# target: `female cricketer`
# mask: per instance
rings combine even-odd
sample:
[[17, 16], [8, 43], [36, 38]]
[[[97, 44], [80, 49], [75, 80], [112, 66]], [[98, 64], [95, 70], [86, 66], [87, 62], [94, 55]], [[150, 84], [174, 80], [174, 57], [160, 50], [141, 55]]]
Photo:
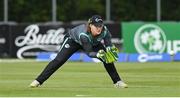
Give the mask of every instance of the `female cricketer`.
[[59, 52], [58, 53], [54, 60], [53, 60], [50, 62], [49, 63], [42, 72], [30, 85], [31, 88], [37, 87], [43, 84], [50, 76], [68, 60], [71, 56], [72, 54], [81, 49], [82, 50], [90, 57], [93, 58], [97, 58], [103, 62], [105, 68], [113, 82], [114, 86], [120, 88], [126, 88], [128, 87], [126, 83], [124, 83], [118, 74], [114, 64], [118, 57], [117, 53], [117, 49], [111, 42], [111, 35], [109, 31], [106, 26], [105, 26], [101, 17], [102, 16], [96, 15], [94, 15], [89, 19], [87, 24], [83, 24], [75, 27], [70, 30], [66, 34], [64, 38], [64, 40]]

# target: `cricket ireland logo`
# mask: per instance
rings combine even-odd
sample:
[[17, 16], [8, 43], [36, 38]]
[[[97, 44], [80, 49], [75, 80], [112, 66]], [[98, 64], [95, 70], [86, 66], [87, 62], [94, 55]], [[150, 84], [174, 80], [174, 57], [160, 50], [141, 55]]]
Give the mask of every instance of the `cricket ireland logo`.
[[163, 53], [165, 49], [166, 45], [166, 37], [164, 31], [158, 26], [154, 24], [146, 24], [142, 26], [135, 32], [134, 43], [135, 47], [138, 53]]

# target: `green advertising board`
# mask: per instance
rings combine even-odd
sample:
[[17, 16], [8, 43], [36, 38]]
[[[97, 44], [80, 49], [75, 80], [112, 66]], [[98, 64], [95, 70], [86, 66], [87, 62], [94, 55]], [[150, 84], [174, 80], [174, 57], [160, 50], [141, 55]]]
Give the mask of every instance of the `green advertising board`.
[[122, 25], [123, 44], [123, 51], [127, 53], [173, 53], [171, 52], [175, 53], [180, 52], [180, 23], [176, 22], [152, 22], [148, 23], [142, 22], [123, 22]]

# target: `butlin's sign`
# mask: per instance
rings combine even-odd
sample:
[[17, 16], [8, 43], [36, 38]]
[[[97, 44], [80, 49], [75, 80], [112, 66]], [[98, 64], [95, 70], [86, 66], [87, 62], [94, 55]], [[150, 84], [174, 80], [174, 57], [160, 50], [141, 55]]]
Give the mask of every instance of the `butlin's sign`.
[[[59, 47], [60, 49], [60, 44], [62, 43], [64, 36], [65, 29], [63, 28], [54, 29], [50, 29], [43, 33], [43, 34], [38, 32], [40, 32], [40, 27], [39, 29], [38, 25], [31, 25], [27, 26], [24, 30], [24, 35], [20, 36], [17, 36], [15, 39], [15, 45], [20, 48], [17, 51], [17, 57], [21, 59], [23, 59], [25, 55], [26, 56], [36, 56], [36, 54], [40, 51], [38, 50], [45, 51], [49, 51], [53, 52], [58, 51]], [[36, 51], [37, 50], [39, 51]]]

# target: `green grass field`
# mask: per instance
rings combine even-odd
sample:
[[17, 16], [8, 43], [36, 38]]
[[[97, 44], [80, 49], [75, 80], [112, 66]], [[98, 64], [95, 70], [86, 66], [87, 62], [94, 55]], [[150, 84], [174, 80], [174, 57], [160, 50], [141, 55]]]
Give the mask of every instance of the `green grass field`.
[[0, 62], [0, 96], [3, 97], [11, 96], [18, 97], [35, 97], [33, 96], [39, 97], [43, 96], [44, 97], [78, 97], [82, 96], [93, 97], [121, 97], [119, 96], [128, 97], [150, 97], [148, 96], [155, 97], [153, 96], [160, 97], [167, 97], [180, 96], [180, 62], [162, 63], [116, 63], [117, 70], [123, 79], [129, 86], [129, 88], [121, 89], [123, 88], [114, 88], [111, 81], [102, 64], [100, 63], [95, 63], [73, 62], [68, 62], [64, 65], [44, 83], [41, 87], [37, 88], [29, 88], [28, 86], [32, 81], [42, 70], [48, 62], [42, 62], [30, 61], [32, 62], [26, 61], [28, 62]]

